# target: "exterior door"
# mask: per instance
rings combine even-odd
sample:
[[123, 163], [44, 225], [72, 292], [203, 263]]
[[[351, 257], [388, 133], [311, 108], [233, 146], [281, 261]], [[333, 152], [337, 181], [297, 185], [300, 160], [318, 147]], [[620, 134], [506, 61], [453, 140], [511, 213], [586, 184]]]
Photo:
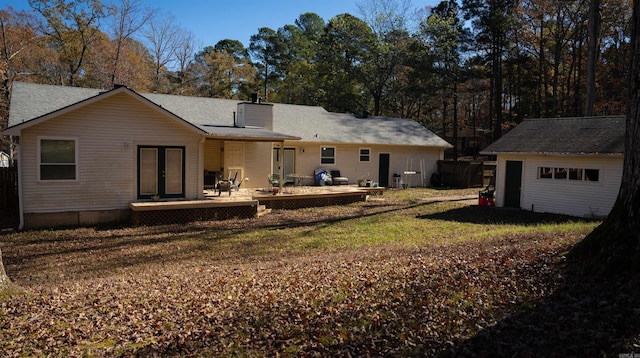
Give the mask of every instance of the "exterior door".
[[244, 166], [245, 160], [244, 156], [245, 148], [243, 142], [238, 142], [229, 141], [225, 142], [224, 159], [224, 165], [226, 169], [225, 171], [227, 176], [228, 177], [232, 178], [237, 175], [237, 180], [243, 180], [244, 176]]
[[184, 147], [165, 147], [139, 146], [138, 151], [138, 199], [146, 199], [156, 196], [163, 198], [179, 198], [184, 197], [184, 186], [185, 168], [184, 161], [185, 157], [184, 152]]
[[[286, 180], [288, 175], [295, 173], [295, 148], [284, 148], [283, 155], [283, 175]], [[280, 151], [280, 148], [273, 148], [273, 164], [272, 173], [278, 173], [278, 167]]]
[[390, 158], [390, 154], [386, 153], [380, 153], [379, 156], [379, 172], [378, 177], [380, 187], [389, 187], [389, 170]]
[[522, 176], [522, 161], [506, 161], [506, 168], [504, 206], [514, 208], [521, 208], [521, 204], [520, 200], [521, 196]]

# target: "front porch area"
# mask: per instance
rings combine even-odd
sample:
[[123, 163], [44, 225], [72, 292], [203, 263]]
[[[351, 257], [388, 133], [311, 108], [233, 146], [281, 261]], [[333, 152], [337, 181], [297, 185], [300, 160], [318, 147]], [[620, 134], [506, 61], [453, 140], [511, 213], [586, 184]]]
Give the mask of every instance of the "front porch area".
[[366, 200], [371, 195], [382, 195], [386, 188], [371, 188], [341, 185], [343, 186], [290, 186], [284, 187], [281, 193], [273, 194], [273, 190], [249, 188], [231, 191], [231, 195], [224, 191], [220, 196], [215, 190], [204, 190], [205, 199], [200, 200], [143, 201], [130, 203], [132, 223], [136, 226], [146, 226], [192, 222], [197, 221], [224, 220], [236, 218], [241, 219], [253, 218], [268, 212], [272, 209], [294, 209], [334, 205], [345, 205]]

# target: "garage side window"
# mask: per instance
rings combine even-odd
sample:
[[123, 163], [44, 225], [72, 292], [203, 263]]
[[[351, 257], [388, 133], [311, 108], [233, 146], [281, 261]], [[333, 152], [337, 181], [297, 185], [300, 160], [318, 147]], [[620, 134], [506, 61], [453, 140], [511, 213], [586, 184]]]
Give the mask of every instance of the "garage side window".
[[585, 169], [585, 173], [584, 180], [587, 181], [592, 181], [596, 182], [599, 181], [599, 170], [597, 169]]
[[40, 180], [77, 180], [77, 140], [73, 139], [47, 139], [39, 139], [39, 176]]
[[583, 181], [588, 181], [595, 182], [599, 181], [599, 169], [568, 168], [560, 168], [542, 167], [538, 167], [538, 179], [555, 179], [560, 180]]
[[541, 179], [550, 179], [553, 177], [553, 173], [552, 168], [546, 167], [539, 167], [538, 174], [539, 172], [538, 178]]

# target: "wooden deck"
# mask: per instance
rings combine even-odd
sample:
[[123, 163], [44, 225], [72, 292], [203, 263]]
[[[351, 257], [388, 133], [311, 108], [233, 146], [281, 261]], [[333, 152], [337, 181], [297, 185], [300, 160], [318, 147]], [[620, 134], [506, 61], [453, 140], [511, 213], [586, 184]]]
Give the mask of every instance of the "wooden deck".
[[236, 218], [252, 218], [257, 216], [265, 210], [278, 209], [294, 209], [334, 205], [345, 205], [356, 202], [365, 201], [369, 195], [382, 195], [384, 188], [367, 188], [341, 185], [337, 186], [309, 187], [305, 186], [295, 187], [285, 187], [282, 192], [274, 195], [272, 191], [261, 189], [241, 189], [237, 191], [232, 191], [231, 195], [223, 192], [220, 196], [212, 190], [204, 190], [205, 199], [199, 200], [143, 201], [130, 203], [132, 221], [134, 225], [152, 225], [182, 223], [198, 221], [222, 220]]
[[144, 225], [148, 226], [151, 225], [184, 223], [196, 221], [201, 221], [222, 220], [236, 218], [251, 218], [257, 216], [259, 203], [255, 200], [216, 201], [212, 200], [185, 200], [183, 201], [134, 202], [129, 204], [132, 214], [132, 223], [137, 226]]

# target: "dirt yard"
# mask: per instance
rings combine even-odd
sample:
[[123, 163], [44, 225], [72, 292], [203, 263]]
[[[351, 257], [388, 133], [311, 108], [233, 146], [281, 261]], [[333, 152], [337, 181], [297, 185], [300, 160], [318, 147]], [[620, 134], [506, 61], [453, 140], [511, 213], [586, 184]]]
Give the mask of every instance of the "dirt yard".
[[372, 201], [344, 206], [273, 212], [258, 219], [194, 223], [190, 225], [130, 228], [105, 227], [30, 231], [2, 234], [0, 241], [6, 270], [12, 280], [28, 293], [0, 300], [0, 350], [4, 356], [477, 356], [616, 356], [620, 353], [640, 353], [640, 283], [637, 277], [616, 277], [601, 281], [582, 274], [582, 262], [568, 262], [563, 255], [598, 224], [573, 218], [475, 206], [472, 201], [441, 201], [443, 197], [471, 195], [474, 191], [442, 192], [419, 189], [390, 191]]

